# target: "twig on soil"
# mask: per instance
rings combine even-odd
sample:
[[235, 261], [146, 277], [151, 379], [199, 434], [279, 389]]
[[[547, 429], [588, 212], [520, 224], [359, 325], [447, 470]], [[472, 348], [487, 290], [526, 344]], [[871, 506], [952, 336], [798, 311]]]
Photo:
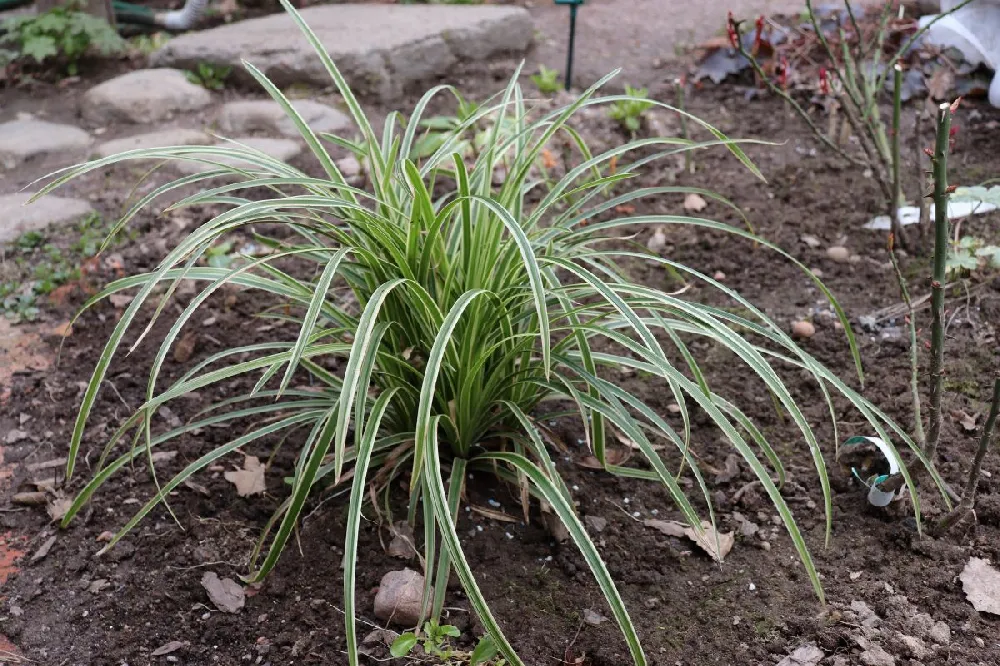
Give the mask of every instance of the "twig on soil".
[[973, 512], [975, 502], [976, 492], [982, 469], [982, 462], [989, 448], [1000, 409], [1000, 375], [995, 380], [989, 413], [982, 430], [978, 447], [960, 503], [950, 514], [943, 519], [939, 526], [940, 532], [945, 532], [967, 515]]
[[941, 403], [943, 384], [944, 337], [944, 307], [946, 260], [949, 247], [949, 230], [948, 207], [949, 191], [947, 179], [947, 160], [949, 147], [952, 107], [946, 102], [938, 107], [936, 144], [932, 160], [934, 180], [935, 230], [935, 240], [933, 264], [934, 268], [932, 283], [932, 331], [930, 373], [930, 422], [925, 454], [933, 465], [940, 436], [942, 416]]
[[902, 274], [894, 249], [894, 234], [889, 234], [888, 253], [895, 273], [902, 298], [908, 310], [907, 319], [909, 330], [909, 334], [911, 373], [911, 379], [910, 383], [914, 414], [914, 436], [918, 444], [923, 448], [926, 442], [926, 436], [922, 424], [921, 403], [919, 391], [919, 368], [915, 313], [906, 284], [905, 278]]

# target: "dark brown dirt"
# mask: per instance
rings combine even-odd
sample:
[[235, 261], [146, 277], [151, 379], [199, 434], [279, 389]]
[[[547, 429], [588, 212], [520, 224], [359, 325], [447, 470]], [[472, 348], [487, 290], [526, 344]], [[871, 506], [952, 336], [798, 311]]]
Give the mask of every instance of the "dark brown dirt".
[[[818, 604], [786, 534], [772, 525], [773, 508], [752, 486], [745, 466], [729, 481], [710, 482], [724, 529], [738, 529], [737, 511], [760, 528], [755, 536], [741, 536], [723, 566], [715, 565], [688, 542], [662, 536], [635, 520], [677, 517], [667, 493], [654, 485], [579, 469], [578, 428], [569, 422], [555, 425], [573, 454], [558, 462], [584, 514], [604, 517], [608, 527], [594, 536], [631, 612], [652, 664], [773, 664], [803, 643], [816, 642], [827, 654], [826, 664], [855, 664], [868, 642], [882, 645], [901, 664], [1000, 664], [996, 619], [972, 611], [956, 578], [969, 556], [1000, 558], [1000, 462], [991, 454], [982, 483], [978, 525], [939, 539], [918, 536], [908, 508], [875, 512], [836, 467], [829, 418], [816, 386], [794, 372], [783, 375], [821, 438], [834, 486], [832, 541], [824, 550], [821, 497], [802, 438], [775, 413], [763, 392], [731, 358], [710, 347], [695, 348], [717, 391], [739, 402], [775, 445], [791, 474], [785, 490], [821, 571], [829, 605]], [[287, 445], [269, 470], [266, 498], [239, 499], [221, 473], [239, 463], [236, 454], [196, 480], [207, 491], [182, 486], [170, 499], [177, 524], [161, 506], [107, 556], [95, 559], [101, 533], [119, 528], [155, 488], [141, 464], [106, 486], [69, 530], [56, 531], [40, 509], [5, 511], [0, 520], [29, 554], [57, 533], [51, 552], [4, 583], [0, 629], [33, 661], [44, 664], [160, 664], [170, 656], [189, 664], [345, 664], [340, 567], [346, 513], [343, 497], [309, 506], [301, 531], [273, 574], [235, 616], [216, 611], [198, 582], [206, 570], [237, 579], [264, 523], [285, 494], [281, 478], [295, 460]], [[734, 136], [784, 141], [781, 145], [748, 148], [768, 181], [761, 183], [722, 150], [699, 155], [694, 177], [661, 169], [645, 177], [644, 184], [677, 180], [716, 190], [742, 207], [756, 231], [820, 271], [853, 320], [899, 301], [880, 235], [859, 228], [880, 206], [874, 182], [810, 153], [815, 144], [773, 99], [744, 104], [731, 88], [697, 92], [690, 109]], [[612, 621], [595, 627], [582, 622], [585, 609], [609, 615], [580, 555], [535, 524], [500, 523], [466, 512], [458, 522], [467, 556], [497, 617], [528, 664], [550, 666], [572, 654], [595, 666], [627, 664], [627, 651]], [[818, 331], [803, 346], [856, 386], [845, 340], [813, 284], [786, 260], [733, 238], [680, 228], [668, 231], [667, 256], [724, 279], [781, 324], [811, 318]], [[81, 390], [116, 319], [116, 308], [104, 303], [85, 314], [65, 342], [59, 365], [44, 371], [17, 373], [0, 409], [0, 430], [23, 429], [30, 438], [6, 447], [6, 461], [19, 463], [10, 491], [30, 477], [26, 465], [64, 456]], [[1000, 320], [1000, 277], [978, 274], [951, 293], [946, 410], [982, 415], [988, 379], [999, 369], [996, 326]], [[897, 317], [879, 332], [858, 331], [865, 367], [867, 396], [904, 424], [911, 422], [906, 343], [882, 335]], [[117, 424], [140, 403], [154, 345], [147, 343], [114, 365], [92, 417], [80, 478]], [[196, 351], [187, 365], [167, 361], [162, 383], [219, 348], [273, 336], [248, 316], [260, 307], [243, 294], [215, 301], [208, 325], [200, 318]], [[997, 113], [983, 106], [960, 110], [953, 180], [973, 184], [994, 175]], [[358, 607], [364, 636], [380, 577], [403, 564], [383, 553], [386, 528], [364, 521], [359, 556]], [[148, 268], [181, 231], [145, 217], [143, 238], [118, 250], [128, 273]], [[945, 418], [941, 471], [952, 484], [960, 484], [976, 440], [949, 415]], [[171, 447], [178, 455], [158, 468], [161, 480], [232, 434], [210, 428]], [[731, 451], [704, 419], [695, 418], [694, 443], [707, 468], [722, 468]], [[460, 591], [454, 589], [446, 605], [467, 646], [482, 632]], [[494, 499], [516, 514], [516, 500], [508, 490], [478, 476], [469, 483], [474, 505]], [[666, 415], [669, 401], [661, 386], [623, 375], [621, 382]], [[927, 258], [904, 259], [915, 297], [926, 293]], [[839, 400], [840, 436], [868, 434], [860, 417]], [[597, 143], [622, 139], [602, 117], [591, 117], [583, 128]], [[964, 223], [964, 230], [996, 239], [996, 213]], [[941, 518], [942, 504], [926, 481], [920, 489], [926, 519]], [[925, 613], [950, 627], [950, 641], [921, 629], [914, 614]], [[210, 396], [199, 396], [170, 405], [176, 418], [188, 420]], [[680, 199], [665, 198], [641, 204], [638, 212], [682, 212]], [[854, 263], [833, 263], [824, 248], [843, 244], [860, 258]], [[654, 287], [670, 286], [663, 272], [636, 268], [636, 276]], [[923, 638], [928, 654], [918, 657], [902, 644], [899, 633]], [[474, 72], [474, 91], [493, 88], [498, 73]], [[717, 295], [695, 286], [685, 296], [722, 304]], [[185, 644], [167, 656], [151, 657], [152, 651], [174, 640]], [[48, 313], [52, 324], [72, 314], [73, 301]], [[712, 203], [705, 214], [736, 223], [739, 219]], [[929, 317], [920, 314], [922, 362]], [[857, 601], [866, 603], [881, 619], [867, 621]], [[821, 240], [815, 249], [801, 240], [805, 233]], [[112, 213], [118, 203], [111, 198], [100, 203]], [[267, 456], [267, 447], [247, 452]]]

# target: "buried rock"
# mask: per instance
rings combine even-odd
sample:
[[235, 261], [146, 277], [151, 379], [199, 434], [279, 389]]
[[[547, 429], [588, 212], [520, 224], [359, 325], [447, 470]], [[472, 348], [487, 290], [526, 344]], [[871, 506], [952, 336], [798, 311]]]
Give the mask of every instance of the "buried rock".
[[380, 620], [403, 627], [415, 627], [429, 610], [430, 599], [427, 606], [422, 609], [421, 605], [424, 585], [424, 576], [408, 568], [401, 571], [391, 571], [384, 575], [374, 601], [374, 614]]

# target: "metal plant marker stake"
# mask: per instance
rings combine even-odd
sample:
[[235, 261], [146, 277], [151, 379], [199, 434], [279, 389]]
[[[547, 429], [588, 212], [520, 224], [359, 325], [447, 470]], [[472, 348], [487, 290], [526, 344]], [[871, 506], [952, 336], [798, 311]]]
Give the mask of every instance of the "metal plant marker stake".
[[554, 0], [556, 5], [568, 5], [570, 10], [570, 22], [569, 37], [567, 53], [567, 61], [564, 80], [565, 86], [565, 90], [569, 91], [571, 87], [575, 42], [576, 23], [578, 7], [583, 4], [585, 0]]

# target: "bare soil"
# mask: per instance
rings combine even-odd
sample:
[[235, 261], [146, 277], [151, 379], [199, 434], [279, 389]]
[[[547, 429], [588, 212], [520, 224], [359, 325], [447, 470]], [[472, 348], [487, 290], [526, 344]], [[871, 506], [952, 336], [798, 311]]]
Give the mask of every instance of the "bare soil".
[[[723, 566], [716, 565], [688, 542], [663, 536], [641, 523], [642, 519], [678, 517], [664, 489], [583, 469], [578, 424], [559, 421], [555, 428], [572, 452], [558, 463], [585, 515], [606, 518], [607, 527], [593, 534], [632, 614], [652, 664], [774, 664], [803, 643], [814, 642], [827, 654], [825, 664], [856, 664], [870, 643], [880, 645], [900, 664], [1000, 664], [996, 619], [974, 612], [956, 579], [969, 556], [1000, 559], [1000, 461], [987, 457], [976, 523], [940, 539], [918, 534], [910, 505], [875, 511], [834, 461], [834, 433], [818, 387], [792, 371], [783, 375], [820, 437], [833, 479], [833, 532], [825, 548], [822, 500], [807, 449], [792, 425], [778, 415], [764, 392], [731, 357], [709, 346], [696, 349], [717, 391], [737, 401], [773, 442], [791, 474], [785, 490], [822, 573], [828, 604], [819, 604], [786, 534], [774, 524], [774, 511], [743, 465], [732, 479], [713, 479], [732, 451], [704, 418], [695, 418], [694, 445], [705, 465], [724, 530], [752, 521], [759, 531], [740, 536]], [[221, 474], [242, 462], [238, 455], [171, 495], [174, 518], [161, 506], [109, 554], [95, 559], [101, 533], [117, 530], [154, 491], [153, 480], [141, 464], [120, 474], [94, 497], [85, 514], [66, 530], [56, 530], [42, 509], [9, 505], [0, 515], [9, 546], [28, 554], [2, 588], [0, 628], [26, 658], [42, 664], [241, 664], [345, 664], [340, 563], [346, 510], [343, 496], [310, 504], [294, 545], [238, 614], [220, 613], [198, 582], [207, 570], [238, 580], [261, 528], [285, 495], [282, 478], [295, 463], [291, 441], [269, 468], [267, 496], [241, 500]], [[767, 181], [758, 180], [722, 149], [698, 154], [694, 176], [668, 165], [643, 175], [642, 184], [681, 182], [712, 189], [736, 202], [756, 231], [820, 272], [853, 321], [900, 302], [881, 234], [859, 228], [881, 208], [875, 182], [828, 159], [775, 99], [744, 101], [740, 89], [697, 90], [689, 109], [733, 136], [783, 142], [747, 147]], [[555, 541], [539, 524], [503, 523], [465, 512], [458, 523], [464, 547], [486, 598], [526, 662], [534, 666], [568, 663], [613, 666], [628, 663], [628, 653], [613, 622], [587, 624], [584, 610], [610, 615], [579, 553]], [[59, 467], [29, 472], [29, 465], [64, 456], [82, 389], [120, 312], [105, 302], [86, 312], [63, 343], [59, 362], [41, 370], [17, 369], [0, 401], [0, 432], [22, 429], [28, 437], [4, 447], [4, 461], [17, 463], [6, 493], [25, 489], [24, 482], [47, 474], [61, 484]], [[710, 275], [717, 274], [783, 325], [809, 318], [817, 330], [804, 346], [846, 380], [858, 386], [845, 338], [815, 286], [801, 271], [774, 253], [728, 236], [672, 227], [664, 254]], [[983, 414], [988, 385], [999, 368], [1000, 276], [976, 273], [949, 291], [949, 345], [941, 473], [959, 488], [976, 442], [951, 413]], [[909, 366], [902, 316], [869, 330], [856, 326], [866, 375], [865, 394], [901, 423], [910, 423]], [[94, 411], [79, 472], [65, 491], [78, 490], [110, 432], [141, 402], [160, 324], [149, 341], [115, 362]], [[274, 336], [249, 316], [260, 308], [249, 294], [225, 294], [199, 317], [194, 353], [186, 363], [166, 361], [163, 383], [217, 350]], [[998, 112], [974, 104], [960, 109], [952, 181], [973, 184], [995, 175]], [[92, 274], [92, 287], [116, 273], [148, 270], [183, 233], [182, 224], [149, 215], [136, 221], [143, 236], [115, 249], [115, 257]], [[386, 525], [362, 524], [358, 587], [362, 638], [371, 630], [373, 597], [382, 575], [405, 564], [385, 554]], [[178, 455], [157, 467], [161, 480], [232, 435], [230, 430], [208, 429], [171, 447]], [[471, 645], [482, 630], [459, 589], [447, 599], [448, 621], [462, 629], [461, 645]], [[455, 82], [474, 95], [497, 87], [512, 63], [457, 72]], [[510, 514], [519, 515], [515, 492], [478, 476], [470, 482], [471, 503], [499, 502]], [[637, 375], [618, 379], [663, 414], [671, 416], [665, 388]], [[597, 145], [625, 139], [603, 116], [589, 116], [580, 127]], [[926, 255], [910, 254], [903, 261], [915, 298], [928, 290]], [[81, 303], [82, 289], [47, 310], [45, 327], [65, 322]], [[862, 418], [839, 401], [839, 438], [867, 434]], [[220, 394], [177, 401], [163, 418], [186, 420]], [[962, 232], [997, 239], [997, 213], [966, 220]], [[944, 505], [926, 480], [920, 486], [924, 520], [940, 519]], [[106, 188], [98, 204], [107, 215], [117, 214], [128, 192], [124, 185]], [[638, 204], [637, 212], [681, 213], [681, 199], [666, 197]], [[128, 174], [120, 171], [92, 175], [72, 187], [91, 192]], [[635, 276], [655, 288], [675, 286], [662, 271], [636, 266]], [[918, 612], [948, 625], [949, 639], [916, 625]], [[827, 258], [826, 247], [844, 245], [858, 259], [839, 264]], [[693, 286], [685, 296], [732, 307], [706, 288]], [[929, 315], [919, 313], [921, 363], [925, 365]], [[713, 202], [704, 214], [736, 224], [741, 219]], [[53, 357], [61, 339], [50, 334], [34, 341]], [[920, 637], [928, 652], [917, 655], [899, 635]], [[29, 559], [52, 534], [58, 537], [45, 558]], [[172, 640], [184, 643], [166, 656], [151, 653]], [[379, 661], [387, 655], [383, 647], [369, 646]], [[269, 448], [247, 451], [266, 459]], [[878, 614], [872, 621], [858, 602]]]

